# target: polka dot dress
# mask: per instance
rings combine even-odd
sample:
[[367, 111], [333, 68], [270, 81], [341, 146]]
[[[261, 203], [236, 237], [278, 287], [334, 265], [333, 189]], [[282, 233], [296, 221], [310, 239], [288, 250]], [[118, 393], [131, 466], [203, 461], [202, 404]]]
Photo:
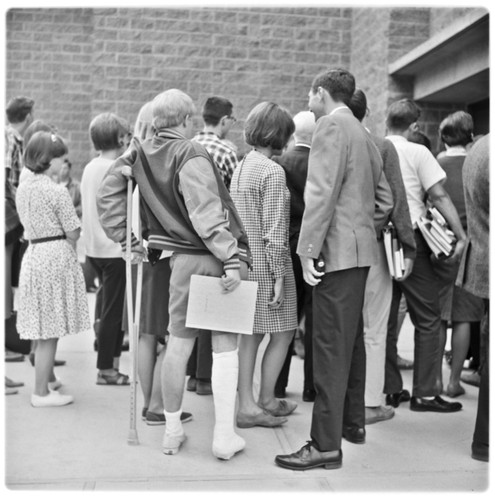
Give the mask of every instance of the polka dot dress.
[[[91, 330], [90, 318], [83, 274], [75, 251], [67, 240], [57, 240], [35, 244], [29, 244], [22, 261], [19, 281], [17, 323], [17, 328], [21, 338], [34, 340], [56, 338]], [[24, 238], [30, 240], [59, 235], [75, 230], [81, 225], [68, 191], [65, 187], [54, 183], [46, 174], [36, 174], [27, 178], [18, 188], [16, 199], [18, 212], [25, 231]]]

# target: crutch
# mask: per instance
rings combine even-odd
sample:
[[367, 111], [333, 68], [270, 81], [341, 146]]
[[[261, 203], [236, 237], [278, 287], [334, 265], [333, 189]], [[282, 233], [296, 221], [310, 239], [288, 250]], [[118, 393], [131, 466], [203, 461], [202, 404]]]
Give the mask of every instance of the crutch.
[[[132, 171], [131, 167], [123, 167], [122, 174], [128, 178], [127, 187], [127, 215], [126, 238], [126, 289], [129, 337], [131, 360], [130, 410], [130, 422], [128, 440], [128, 445], [138, 445], [139, 441], [136, 426], [137, 375], [138, 355], [138, 344], [141, 306], [142, 284], [142, 261], [138, 261], [137, 268], [136, 302], [134, 311], [133, 299], [132, 266], [131, 260], [132, 254], [132, 226], [133, 204], [133, 190]], [[139, 203], [137, 205], [138, 235], [140, 244], [142, 240], [140, 223]]]

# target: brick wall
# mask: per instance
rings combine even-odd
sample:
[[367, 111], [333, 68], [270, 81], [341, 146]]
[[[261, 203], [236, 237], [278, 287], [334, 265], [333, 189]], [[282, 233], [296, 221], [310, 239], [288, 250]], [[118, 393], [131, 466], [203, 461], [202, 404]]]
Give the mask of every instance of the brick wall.
[[[89, 143], [87, 129], [91, 118], [100, 112], [113, 111], [133, 123], [141, 105], [166, 88], [178, 87], [188, 93], [200, 107], [208, 95], [220, 94], [232, 99], [238, 121], [229, 137], [237, 144], [241, 154], [247, 150], [242, 137], [243, 121], [252, 107], [263, 100], [272, 100], [288, 108], [292, 114], [307, 108], [307, 95], [313, 76], [331, 66], [349, 67], [351, 56], [351, 8], [287, 8], [283, 9], [239, 8], [198, 8], [194, 9], [12, 9], [7, 16], [7, 98], [21, 94], [32, 96], [36, 101], [36, 116], [55, 124], [68, 140], [70, 155], [77, 177], [94, 153]], [[198, 117], [197, 128], [203, 125]]]

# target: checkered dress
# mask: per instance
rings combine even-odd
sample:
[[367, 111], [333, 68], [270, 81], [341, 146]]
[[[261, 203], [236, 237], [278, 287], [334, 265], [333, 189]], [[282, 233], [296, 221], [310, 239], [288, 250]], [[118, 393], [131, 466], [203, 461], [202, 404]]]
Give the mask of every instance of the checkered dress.
[[[234, 173], [231, 184], [231, 195], [247, 232], [251, 251], [253, 256], [253, 268], [249, 274], [249, 280], [258, 282], [258, 292], [253, 332], [261, 334], [281, 332], [297, 328], [297, 314], [296, 291], [289, 245], [290, 194], [286, 185], [285, 172], [280, 166], [257, 151], [251, 151]], [[275, 279], [285, 275], [285, 299], [279, 310], [270, 310], [267, 303], [273, 300], [273, 291]]]

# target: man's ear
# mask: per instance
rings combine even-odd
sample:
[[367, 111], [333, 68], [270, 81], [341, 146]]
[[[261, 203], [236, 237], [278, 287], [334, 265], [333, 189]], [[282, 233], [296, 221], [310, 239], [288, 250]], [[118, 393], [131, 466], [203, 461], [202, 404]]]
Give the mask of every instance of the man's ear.
[[411, 132], [415, 132], [419, 131], [419, 126], [417, 122], [413, 122], [408, 128], [409, 131]]

